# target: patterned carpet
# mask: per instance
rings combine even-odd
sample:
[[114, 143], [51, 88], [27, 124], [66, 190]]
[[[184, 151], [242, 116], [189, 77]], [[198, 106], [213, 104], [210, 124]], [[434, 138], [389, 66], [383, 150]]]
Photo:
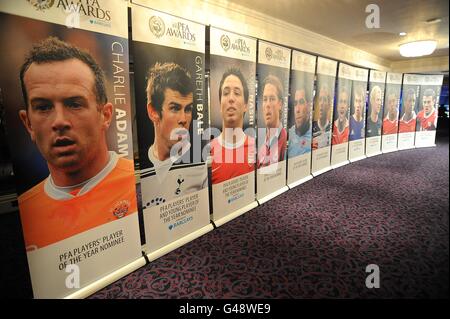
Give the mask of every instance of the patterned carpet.
[[[438, 147], [395, 152], [362, 160], [326, 173], [281, 195], [276, 198], [130, 274], [91, 296], [92, 299], [115, 298], [357, 298], [449, 298], [449, 155], [448, 134], [439, 140]], [[31, 288], [18, 215], [17, 213], [0, 214], [0, 283], [0, 298], [32, 298]], [[380, 271], [380, 289], [368, 289], [365, 285], [368, 264], [378, 264]]]
[[[448, 136], [435, 148], [406, 150], [373, 157], [333, 170], [291, 190], [182, 247], [141, 268], [91, 296], [98, 299], [107, 298], [449, 298], [449, 159]], [[377, 264], [380, 270], [380, 289], [367, 289], [365, 267], [370, 264]]]

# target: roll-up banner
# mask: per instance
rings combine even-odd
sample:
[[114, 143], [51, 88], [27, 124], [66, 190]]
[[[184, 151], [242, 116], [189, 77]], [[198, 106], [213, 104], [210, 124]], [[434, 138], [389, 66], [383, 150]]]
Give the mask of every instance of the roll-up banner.
[[287, 190], [286, 181], [287, 125], [289, 77], [290, 70], [291, 50], [287, 48], [258, 40], [258, 62], [257, 66], [258, 82], [257, 123], [258, 127], [257, 142], [257, 199], [261, 204]]
[[289, 109], [288, 152], [288, 168], [287, 179], [289, 187], [291, 188], [307, 181], [312, 178], [311, 171], [311, 150], [312, 128], [312, 111], [314, 91], [314, 80], [317, 57], [296, 51], [293, 51], [292, 56], [291, 79], [291, 89]]
[[366, 125], [366, 154], [368, 157], [381, 154], [381, 131], [383, 116], [382, 110], [383, 108], [384, 94], [386, 77], [386, 72], [370, 70], [369, 89], [369, 96]]
[[416, 122], [416, 126], [415, 147], [426, 147], [435, 146], [436, 131], [437, 123], [437, 117], [440, 93], [443, 80], [443, 75], [424, 75], [422, 77]]
[[212, 185], [212, 218], [217, 226], [257, 206], [255, 195], [256, 126], [255, 109], [256, 51], [257, 40], [255, 39], [210, 27], [210, 111], [211, 133], [214, 137], [210, 143], [212, 163], [211, 167]]
[[332, 140], [331, 163], [332, 167], [335, 168], [342, 166], [349, 163], [348, 156], [348, 142], [350, 130], [349, 123], [350, 106], [352, 87], [354, 75], [354, 68], [348, 65], [339, 62], [337, 86], [337, 100], [334, 106], [334, 112], [332, 130]]
[[103, 278], [133, 264], [131, 271], [146, 263], [141, 255], [134, 172], [130, 107], [127, 13], [127, 4], [123, 1], [107, 1], [81, 2], [72, 7], [65, 1], [11, 1], [0, 2], [0, 38], [3, 45], [1, 64], [0, 85], [17, 184], [19, 208], [34, 298], [52, 298], [84, 296], [82, 292], [94, 285], [100, 290]]
[[350, 116], [349, 152], [349, 160], [352, 162], [366, 158], [365, 157], [365, 133], [366, 111], [367, 88], [369, 71], [366, 69], [358, 68], [354, 68], [354, 76], [352, 90], [352, 94]]
[[398, 148], [400, 150], [409, 149], [414, 148], [415, 136], [416, 123], [417, 111], [419, 102], [420, 88], [422, 81], [422, 75], [410, 74], [404, 74], [402, 89], [402, 95], [399, 118]]
[[338, 62], [320, 57], [319, 56], [317, 64], [317, 78], [316, 91], [314, 103], [312, 130], [312, 174], [315, 176], [325, 172], [331, 169], [330, 163], [332, 124], [335, 86], [337, 67], [337, 63]]
[[209, 215], [208, 182], [206, 160], [209, 154], [204, 146], [210, 139], [204, 137], [209, 122], [205, 97], [204, 63], [205, 55], [205, 26], [144, 7], [132, 5], [133, 54], [135, 74], [134, 78], [135, 86], [137, 128], [143, 215], [145, 234], [145, 251], [152, 260], [211, 230]]
[[387, 73], [386, 81], [384, 105], [383, 111], [382, 134], [382, 152], [385, 153], [391, 152], [397, 150], [399, 113], [400, 95], [401, 91], [402, 75], [401, 73]]

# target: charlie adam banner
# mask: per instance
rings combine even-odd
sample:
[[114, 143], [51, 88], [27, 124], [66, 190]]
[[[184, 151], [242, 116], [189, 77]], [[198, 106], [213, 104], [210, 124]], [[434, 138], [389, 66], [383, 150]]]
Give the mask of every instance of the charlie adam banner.
[[255, 196], [256, 123], [255, 112], [256, 49], [256, 39], [247, 37], [211, 27], [210, 32], [211, 53], [210, 60], [210, 84], [211, 136], [215, 137], [211, 141], [211, 164], [212, 188], [213, 220], [215, 221], [241, 209], [248, 210], [256, 205]]
[[147, 8], [132, 5], [132, 14], [135, 97], [142, 201], [145, 233], [145, 251], [151, 253], [209, 224], [208, 182], [206, 160], [208, 152], [204, 146], [209, 141], [207, 104], [205, 98], [205, 26]]
[[38, 298], [54, 298], [66, 296], [139, 258], [141, 253], [136, 200], [132, 142], [129, 85], [127, 23], [127, 4], [123, 1], [1, 1], [0, 6], [0, 38], [3, 45], [0, 80], [1, 95], [6, 111], [6, 119], [17, 185], [20, 214], [34, 296]]

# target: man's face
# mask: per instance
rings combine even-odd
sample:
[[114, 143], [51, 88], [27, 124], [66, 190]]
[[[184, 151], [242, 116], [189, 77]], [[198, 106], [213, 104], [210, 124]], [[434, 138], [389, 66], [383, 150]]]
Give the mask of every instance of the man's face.
[[396, 118], [397, 116], [397, 97], [394, 95], [396, 94], [391, 94], [388, 98], [388, 114], [390, 118]]
[[321, 89], [319, 95], [319, 117], [322, 122], [326, 121], [327, 119], [330, 103], [330, 97], [327, 90], [325, 89]]
[[108, 103], [104, 105], [98, 105], [94, 89], [94, 74], [88, 66], [79, 60], [75, 59], [70, 60], [38, 64], [32, 63], [24, 76], [24, 83], [28, 94], [27, 112], [21, 111], [20, 116], [30, 134], [31, 138], [36, 144], [41, 153], [48, 163], [48, 167], [69, 172], [78, 170], [86, 164], [91, 165], [98, 157], [98, 150], [104, 150], [99, 146], [106, 145], [105, 133], [109, 126], [112, 115], [112, 105]]
[[423, 109], [426, 115], [428, 115], [433, 112], [434, 108], [434, 98], [431, 96], [423, 96]]
[[278, 93], [276, 87], [269, 83], [265, 85], [263, 93], [263, 105], [264, 119], [266, 128], [275, 128], [279, 127], [280, 122], [279, 121], [282, 102], [278, 97]]
[[180, 92], [167, 88], [164, 90], [164, 101], [162, 107], [161, 116], [156, 112], [153, 113], [154, 115], [152, 119], [156, 129], [156, 134], [161, 137], [161, 142], [169, 149], [179, 141], [188, 137], [190, 125], [192, 120], [193, 98], [193, 92], [185, 96], [181, 95]]
[[362, 116], [362, 110], [363, 100], [361, 94], [356, 93], [354, 97], [354, 104], [355, 114], [358, 118]]
[[308, 104], [306, 100], [305, 93], [306, 92], [302, 89], [300, 90], [296, 90], [294, 97], [294, 106], [295, 124], [296, 128], [298, 128], [305, 124], [309, 119], [309, 113]]
[[343, 91], [340, 92], [338, 103], [338, 116], [340, 121], [344, 121], [346, 119], [348, 110], [348, 96], [347, 92]]
[[381, 109], [381, 102], [382, 104], [381, 97], [381, 92], [378, 90], [374, 90], [371, 97], [372, 109], [372, 113], [376, 114], [380, 114], [379, 113]]
[[242, 84], [240, 80], [237, 76], [233, 75], [228, 75], [223, 82], [220, 105], [221, 103], [221, 112], [224, 124], [224, 128], [243, 128], [243, 119], [244, 115], [247, 110], [247, 105], [244, 98], [244, 90]]
[[408, 95], [405, 101], [405, 113], [407, 114], [411, 114], [412, 111], [415, 104], [415, 97], [412, 95]]

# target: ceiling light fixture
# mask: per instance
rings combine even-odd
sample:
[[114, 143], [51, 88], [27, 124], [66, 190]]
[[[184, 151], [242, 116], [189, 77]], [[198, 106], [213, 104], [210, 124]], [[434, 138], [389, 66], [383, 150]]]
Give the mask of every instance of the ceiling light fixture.
[[405, 32], [401, 32], [400, 31], [399, 36], [405, 36], [408, 34]]
[[426, 40], [422, 41], [416, 41], [402, 44], [399, 46], [400, 54], [401, 55], [405, 57], [416, 57], [428, 55], [432, 54], [436, 48], [437, 44], [438, 43], [434, 40]]

